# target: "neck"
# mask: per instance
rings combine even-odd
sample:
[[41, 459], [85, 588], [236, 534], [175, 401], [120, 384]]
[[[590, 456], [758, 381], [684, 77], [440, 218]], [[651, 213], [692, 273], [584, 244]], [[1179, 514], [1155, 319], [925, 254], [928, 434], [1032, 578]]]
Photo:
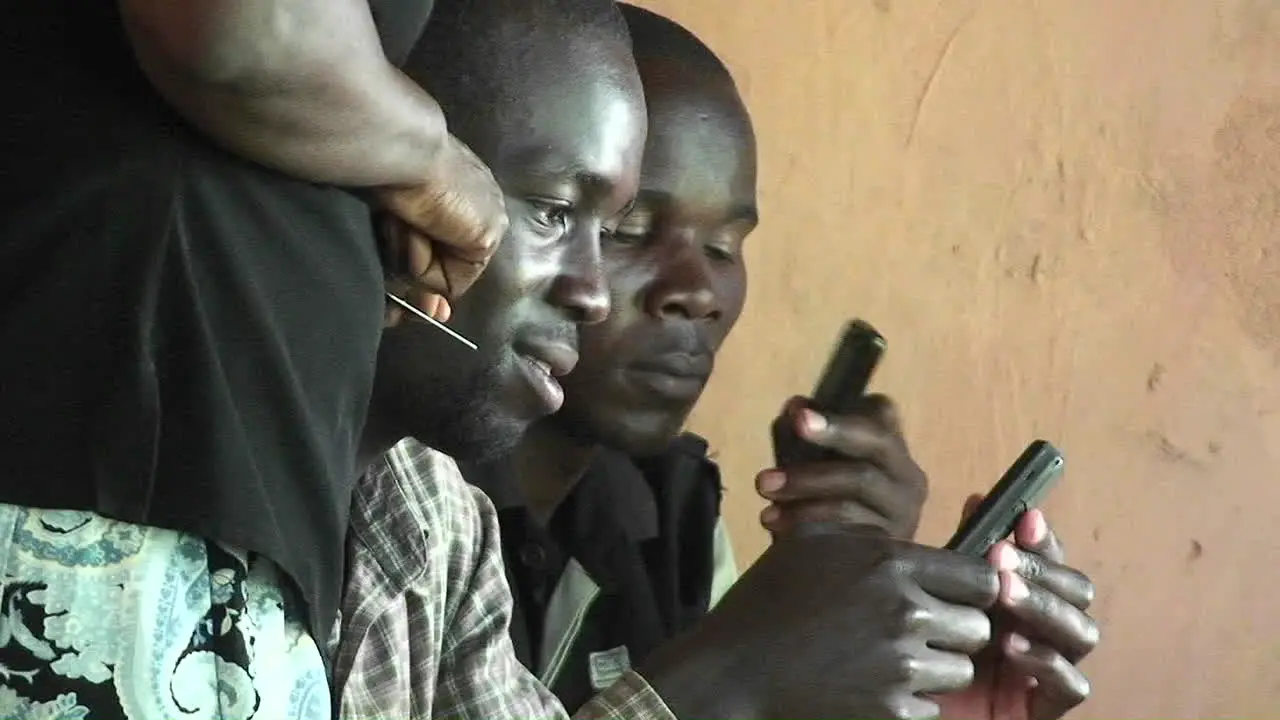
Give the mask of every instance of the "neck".
[[544, 524], [585, 473], [599, 447], [572, 439], [548, 421], [541, 421], [529, 428], [516, 450], [515, 456], [519, 488], [526, 506], [537, 522]]
[[385, 416], [377, 412], [375, 406], [371, 402], [357, 452], [357, 466], [355, 470], [357, 477], [361, 476], [365, 473], [366, 469], [403, 438], [405, 434], [394, 431], [395, 423], [389, 422]]

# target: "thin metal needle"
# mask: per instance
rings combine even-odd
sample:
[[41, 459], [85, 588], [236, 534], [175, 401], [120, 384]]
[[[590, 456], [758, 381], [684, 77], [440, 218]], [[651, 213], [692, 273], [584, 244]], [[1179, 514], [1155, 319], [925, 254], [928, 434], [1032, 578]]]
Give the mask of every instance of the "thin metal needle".
[[477, 345], [456, 332], [441, 322], [430, 316], [411, 304], [388, 291], [385, 296], [420, 319], [429, 323], [473, 350], [478, 350]]

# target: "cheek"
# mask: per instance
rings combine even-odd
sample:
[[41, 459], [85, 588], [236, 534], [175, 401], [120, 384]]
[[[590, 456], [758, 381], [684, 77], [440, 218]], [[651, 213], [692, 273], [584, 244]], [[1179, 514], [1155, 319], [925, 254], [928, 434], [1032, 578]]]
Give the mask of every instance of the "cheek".
[[[574, 374], [584, 381], [595, 382], [602, 376], [607, 375], [611, 366], [617, 363], [617, 334], [612, 315], [604, 323], [588, 326], [582, 326], [580, 330], [579, 348], [580, 356], [578, 367]], [[617, 313], [616, 309], [611, 313]]]
[[729, 332], [740, 317], [744, 309], [747, 297], [747, 276], [744, 268], [739, 267], [737, 271], [726, 275], [722, 280], [719, 292], [722, 299], [724, 311], [723, 322], [725, 335]]
[[506, 237], [484, 271], [468, 291], [454, 302], [452, 316], [448, 325], [465, 335], [469, 332], [478, 336], [470, 339], [478, 342], [480, 337], [501, 336], [508, 319], [525, 299], [542, 290], [544, 286], [553, 281], [561, 261], [561, 252], [554, 248], [542, 246], [519, 233], [511, 232]]

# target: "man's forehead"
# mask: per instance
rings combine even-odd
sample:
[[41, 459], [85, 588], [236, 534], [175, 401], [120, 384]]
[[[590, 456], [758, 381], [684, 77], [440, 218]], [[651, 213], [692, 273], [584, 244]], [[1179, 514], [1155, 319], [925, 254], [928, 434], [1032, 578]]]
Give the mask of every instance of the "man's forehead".
[[646, 154], [646, 164], [653, 162], [684, 165], [696, 162], [714, 161], [718, 165], [730, 164], [743, 169], [754, 169], [755, 159], [754, 137], [751, 128], [742, 115], [722, 106], [693, 102], [659, 102], [650, 103], [649, 143]]
[[611, 189], [619, 177], [637, 171], [647, 123], [641, 94], [616, 83], [585, 80], [551, 107], [537, 102], [527, 106], [515, 126], [503, 129], [501, 166], [527, 175], [551, 179], [575, 179], [585, 186], [597, 189]]

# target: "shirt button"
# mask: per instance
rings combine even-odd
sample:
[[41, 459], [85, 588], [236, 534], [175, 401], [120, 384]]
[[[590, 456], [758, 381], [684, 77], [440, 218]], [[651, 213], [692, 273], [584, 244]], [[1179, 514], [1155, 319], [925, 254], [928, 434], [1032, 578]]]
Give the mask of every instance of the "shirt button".
[[527, 567], [533, 570], [539, 570], [545, 567], [547, 560], [547, 554], [545, 549], [538, 543], [528, 542], [522, 548], [520, 554], [521, 561]]

